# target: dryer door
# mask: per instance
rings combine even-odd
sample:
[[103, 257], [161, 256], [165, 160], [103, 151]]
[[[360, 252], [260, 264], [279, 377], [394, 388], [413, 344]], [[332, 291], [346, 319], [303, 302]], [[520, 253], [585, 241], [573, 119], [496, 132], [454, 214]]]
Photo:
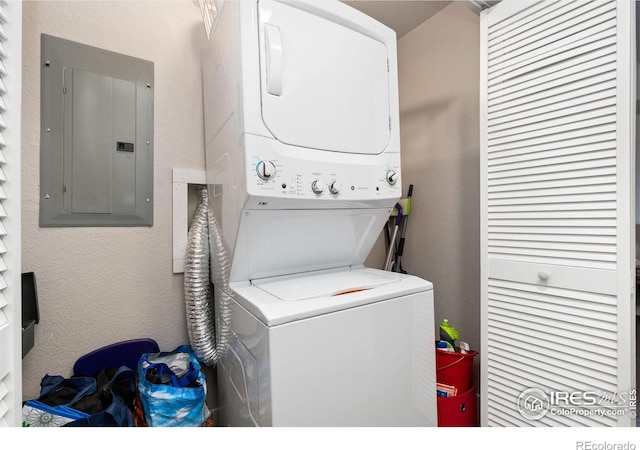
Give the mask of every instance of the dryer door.
[[266, 126], [276, 139], [288, 145], [340, 152], [364, 154], [381, 154], [390, 142], [389, 81], [387, 41], [395, 45], [395, 33], [371, 18], [339, 2], [282, 2], [267, 0], [260, 0], [259, 5], [259, 28], [261, 65], [262, 117]]

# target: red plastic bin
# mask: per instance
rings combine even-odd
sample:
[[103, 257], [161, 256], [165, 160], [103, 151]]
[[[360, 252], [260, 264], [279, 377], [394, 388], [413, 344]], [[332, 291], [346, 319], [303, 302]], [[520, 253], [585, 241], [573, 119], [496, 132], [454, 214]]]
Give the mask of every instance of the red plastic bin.
[[467, 391], [452, 397], [437, 397], [437, 414], [439, 427], [473, 427], [478, 426], [477, 419], [477, 406], [476, 385], [474, 385]]
[[459, 392], [467, 391], [472, 386], [473, 362], [474, 358], [478, 353], [472, 350], [465, 354], [457, 352], [452, 352], [436, 349], [436, 378], [437, 382], [457, 387]]

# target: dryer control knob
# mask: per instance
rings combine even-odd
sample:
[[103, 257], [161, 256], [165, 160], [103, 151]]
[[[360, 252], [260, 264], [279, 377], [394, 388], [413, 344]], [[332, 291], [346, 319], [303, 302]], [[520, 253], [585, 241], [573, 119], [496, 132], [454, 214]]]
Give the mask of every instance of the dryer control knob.
[[314, 193], [318, 195], [323, 193], [324, 190], [322, 186], [321, 185], [319, 180], [314, 180], [311, 185], [311, 188]]
[[332, 181], [329, 186], [329, 189], [330, 193], [335, 195], [339, 194], [339, 193], [341, 189], [341, 185], [340, 183], [336, 181]]
[[389, 169], [386, 173], [386, 181], [387, 181], [389, 185], [395, 185], [395, 184], [397, 180], [398, 176], [395, 170]]
[[266, 181], [274, 178], [276, 173], [276, 168], [272, 161], [264, 160], [260, 160], [256, 166], [256, 171], [259, 178]]

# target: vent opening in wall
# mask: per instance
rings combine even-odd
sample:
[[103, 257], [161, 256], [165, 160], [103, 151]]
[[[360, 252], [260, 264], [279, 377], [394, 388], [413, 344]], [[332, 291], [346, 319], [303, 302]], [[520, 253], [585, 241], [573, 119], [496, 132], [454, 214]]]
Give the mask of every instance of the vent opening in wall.
[[43, 34], [41, 38], [41, 173], [40, 227], [99, 226], [153, 226], [153, 85], [154, 67], [152, 62]]

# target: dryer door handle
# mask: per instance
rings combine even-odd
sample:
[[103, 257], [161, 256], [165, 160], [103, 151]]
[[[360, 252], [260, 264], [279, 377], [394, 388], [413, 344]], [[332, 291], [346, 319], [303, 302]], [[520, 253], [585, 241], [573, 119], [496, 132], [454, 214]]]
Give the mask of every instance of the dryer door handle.
[[264, 30], [266, 49], [266, 77], [267, 93], [277, 96], [282, 95], [283, 86], [282, 71], [282, 45], [279, 27], [265, 23]]

